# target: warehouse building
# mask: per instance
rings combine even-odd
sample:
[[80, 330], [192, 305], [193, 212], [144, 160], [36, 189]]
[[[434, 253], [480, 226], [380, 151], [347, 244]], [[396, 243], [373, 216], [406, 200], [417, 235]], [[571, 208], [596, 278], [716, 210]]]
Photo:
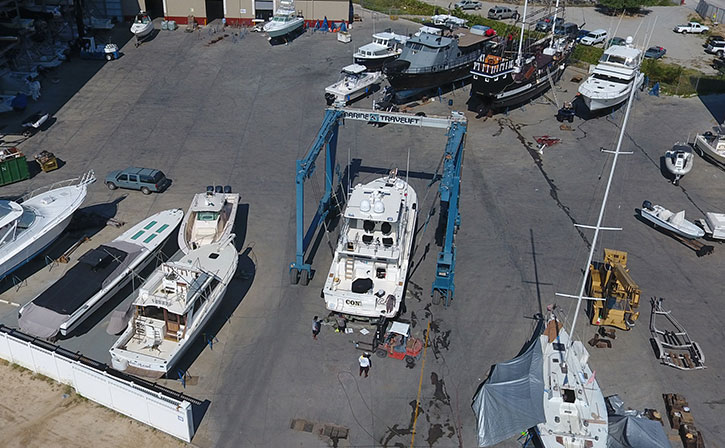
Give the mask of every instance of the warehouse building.
[[[204, 25], [218, 19], [226, 19], [226, 23], [230, 25], [251, 25], [253, 19], [267, 19], [272, 16], [278, 5], [278, 0], [123, 0], [122, 8], [124, 16], [131, 17], [137, 13], [139, 9], [145, 10], [153, 17], [164, 17], [168, 20], [173, 20], [180, 24], [186, 24], [189, 16], [193, 16], [196, 23]], [[295, 0], [295, 6], [298, 11], [305, 19], [308, 25], [324, 19], [338, 23], [342, 21], [349, 23], [352, 19], [352, 0]]]

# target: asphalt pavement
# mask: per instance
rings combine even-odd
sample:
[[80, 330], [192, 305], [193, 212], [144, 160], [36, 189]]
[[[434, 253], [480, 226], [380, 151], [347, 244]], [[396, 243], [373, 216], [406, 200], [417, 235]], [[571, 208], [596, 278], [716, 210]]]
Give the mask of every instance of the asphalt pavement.
[[[168, 192], [146, 196], [138, 192], [108, 191], [100, 181], [91, 187], [85, 206], [101, 207], [129, 225], [165, 208], [187, 208], [193, 194], [212, 184], [229, 184], [243, 196], [236, 229], [241, 268], [215, 318], [179, 366], [190, 375], [185, 386], [172, 378], [162, 382], [209, 403], [192, 445], [206, 447], [411, 446], [453, 447], [475, 445], [476, 424], [470, 401], [492, 364], [514, 358], [535, 327], [531, 317], [556, 300], [571, 320], [574, 304], [553, 294], [577, 292], [592, 234], [574, 227], [574, 223], [592, 224], [596, 218], [612, 156], [600, 149], [613, 149], [624, 111], [587, 121], [576, 119], [570, 131], [558, 128], [555, 103], [574, 97], [576, 86], [569, 71], [555, 91], [527, 106], [484, 120], [467, 111], [468, 86], [412, 110], [441, 115], [463, 110], [469, 119], [461, 194], [461, 226], [457, 234], [456, 296], [448, 308], [431, 304], [430, 291], [437, 256], [438, 184], [429, 182], [441, 162], [446, 138], [443, 130], [388, 125], [380, 128], [348, 120], [340, 131], [337, 160], [341, 170], [353, 165], [357, 184], [393, 167], [404, 169], [410, 153], [411, 182], [421, 200], [414, 269], [409, 280], [404, 319], [412, 321], [414, 336], [431, 324], [431, 345], [412, 369], [399, 360], [374, 358], [369, 378], [359, 377], [354, 340], [368, 341], [371, 335], [336, 333], [326, 324], [316, 342], [311, 336], [312, 317], [326, 315], [320, 292], [338, 227], [322, 234], [311, 262], [317, 274], [307, 287], [289, 285], [288, 266], [295, 254], [295, 160], [303, 156], [317, 133], [324, 115], [323, 88], [337, 80], [340, 68], [351, 61], [354, 48], [370, 41], [372, 29], [411, 33], [418, 25], [363, 11], [363, 22], [354, 24], [352, 45], [340, 44], [332, 34], [310, 32], [286, 45], [271, 46], [263, 35], [228, 30], [221, 41], [211, 42], [222, 34], [164, 32], [138, 48], [125, 44], [122, 59], [112, 62], [72, 61], [55, 73], [62, 82], [48, 87], [48, 98], [68, 80], [93, 73], [69, 100], [38, 105], [57, 111], [52, 126], [20, 145], [28, 155], [49, 148], [65, 161], [63, 168], [2, 189], [7, 197], [94, 169], [101, 179], [109, 170], [138, 165], [163, 169], [174, 182]], [[620, 159], [604, 223], [624, 230], [604, 233], [595, 255], [600, 258], [605, 247], [628, 251], [630, 273], [642, 288], [641, 316], [632, 332], [618, 332], [613, 349], [591, 349], [590, 364], [605, 394], [619, 393], [628, 407], [664, 409], [661, 393], [684, 393], [709, 446], [725, 445], [720, 384], [724, 362], [720, 275], [725, 261], [725, 246], [714, 242], [714, 254], [700, 258], [690, 249], [634, 218], [645, 198], [696, 219], [708, 211], [725, 211], [725, 172], [700, 159], [676, 188], [661, 174], [660, 156], [673, 145], [722, 121], [725, 96], [686, 99], [640, 95], [635, 102], [622, 149], [633, 153]], [[649, 344], [649, 297], [660, 296], [705, 352], [708, 370], [685, 372], [659, 365]], [[5, 281], [0, 298], [24, 304], [62, 275], [67, 265], [45, 265], [41, 257], [18, 274], [27, 281], [17, 287]], [[59, 344], [104, 362], [113, 336], [104, 334], [109, 314], [94, 316], [90, 329]], [[322, 159], [306, 185], [305, 203], [308, 223], [324, 184]], [[77, 254], [117, 236], [125, 228], [106, 227], [93, 233]], [[335, 441], [313, 432], [329, 424], [349, 429], [347, 438]], [[538, 154], [534, 137], [545, 134], [562, 141]], [[0, 322], [15, 325], [17, 308], [0, 303]], [[582, 314], [575, 336], [587, 341], [595, 331]], [[79, 230], [51, 249], [60, 252], [84, 233]], [[112, 300], [108, 311], [126, 299], [122, 293]], [[520, 446], [514, 439], [499, 446]], [[370, 98], [356, 105], [369, 108]]]

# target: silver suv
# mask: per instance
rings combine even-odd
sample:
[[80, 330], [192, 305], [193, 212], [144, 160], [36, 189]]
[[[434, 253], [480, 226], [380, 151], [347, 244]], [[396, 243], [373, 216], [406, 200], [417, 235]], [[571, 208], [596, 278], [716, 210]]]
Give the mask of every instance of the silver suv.
[[517, 19], [519, 15], [517, 10], [502, 6], [496, 6], [489, 9], [487, 16], [489, 19], [493, 19], [498, 20], [512, 18]]
[[714, 54], [722, 58], [725, 54], [725, 41], [711, 41], [705, 50], [707, 53]]

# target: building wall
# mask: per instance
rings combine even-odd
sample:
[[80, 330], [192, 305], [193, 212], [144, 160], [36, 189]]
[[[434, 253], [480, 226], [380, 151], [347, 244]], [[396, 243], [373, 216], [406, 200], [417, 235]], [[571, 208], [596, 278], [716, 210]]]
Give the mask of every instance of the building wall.
[[191, 15], [194, 16], [196, 22], [201, 25], [206, 25], [206, 9], [204, 0], [165, 0], [165, 17], [170, 20], [174, 20], [180, 24], [187, 24], [187, 17]]

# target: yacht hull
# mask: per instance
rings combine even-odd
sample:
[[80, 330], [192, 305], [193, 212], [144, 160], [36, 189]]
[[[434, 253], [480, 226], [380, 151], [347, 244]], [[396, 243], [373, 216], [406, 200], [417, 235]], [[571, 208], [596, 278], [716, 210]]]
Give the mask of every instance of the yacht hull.
[[[629, 96], [631, 87], [622, 91], [615, 95], [610, 96], [604, 95], [595, 95], [585, 91], [579, 90], [580, 96], [587, 107], [591, 112], [600, 111], [605, 109], [614, 107], [626, 101]], [[644, 75], [640, 73], [633, 83], [634, 88], [641, 88], [644, 80]]]
[[552, 71], [535, 80], [524, 83], [515, 83], [509, 74], [502, 80], [495, 82], [493, 86], [487, 87], [485, 81], [474, 74], [472, 85], [473, 91], [481, 101], [483, 106], [496, 111], [505, 109], [525, 103], [539, 96], [551, 88], [551, 83], [556, 83], [562, 76], [565, 68], [565, 64], [560, 64]]
[[4, 278], [31, 260], [46, 249], [61, 235], [72, 219], [72, 213], [63, 220], [23, 248], [18, 251], [0, 265], [0, 279]]
[[399, 55], [390, 55], [385, 57], [379, 58], [373, 58], [353, 57], [353, 63], [365, 66], [368, 71], [381, 71], [385, 64], [398, 58]]
[[301, 19], [298, 21], [290, 24], [286, 26], [274, 29], [269, 29], [265, 30], [269, 38], [271, 39], [283, 37], [292, 33], [302, 28], [305, 20]]
[[697, 135], [694, 144], [695, 148], [700, 155], [704, 156], [721, 165], [725, 165], [725, 154], [717, 152], [713, 146], [709, 143], [703, 135]]
[[418, 73], [405, 71], [401, 72], [395, 72], [385, 71], [390, 84], [399, 98], [413, 95], [421, 93], [441, 87], [448, 87], [452, 86], [456, 83], [466, 81], [472, 76], [470, 72], [473, 65], [473, 60], [469, 63], [464, 64], [445, 70]]

